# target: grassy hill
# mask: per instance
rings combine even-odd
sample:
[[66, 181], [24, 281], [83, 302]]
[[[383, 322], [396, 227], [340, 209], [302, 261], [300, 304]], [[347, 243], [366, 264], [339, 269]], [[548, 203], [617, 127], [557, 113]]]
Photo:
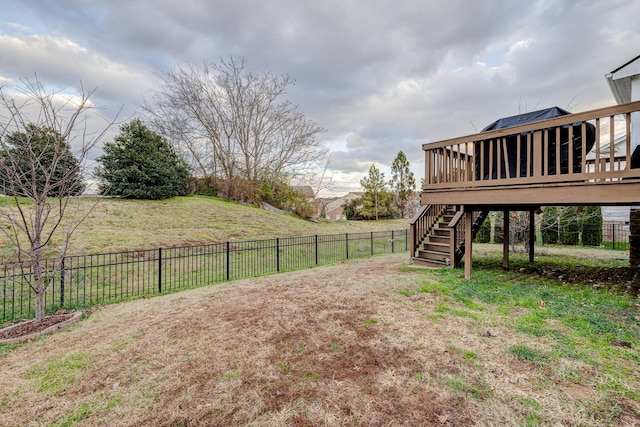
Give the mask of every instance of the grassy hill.
[[[95, 253], [185, 245], [234, 240], [249, 240], [278, 237], [302, 236], [306, 235], [365, 232], [408, 228], [408, 220], [362, 221], [336, 221], [322, 220], [318, 224], [288, 215], [278, 215], [253, 206], [243, 205], [211, 197], [190, 196], [178, 197], [160, 201], [84, 198], [75, 199], [81, 211], [95, 204], [92, 211], [73, 236], [69, 253]], [[0, 235], [0, 246], [6, 246], [6, 238]], [[0, 198], [0, 206], [9, 203], [8, 198]]]

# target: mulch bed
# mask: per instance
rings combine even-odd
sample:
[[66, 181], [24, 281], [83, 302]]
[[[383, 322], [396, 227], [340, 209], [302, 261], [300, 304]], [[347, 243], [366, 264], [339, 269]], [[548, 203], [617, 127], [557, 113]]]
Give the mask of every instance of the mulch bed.
[[67, 313], [63, 314], [53, 315], [46, 317], [42, 322], [38, 323], [33, 320], [27, 320], [0, 330], [0, 340], [7, 339], [16, 338], [29, 335], [35, 333], [40, 332], [52, 326], [70, 319], [74, 316], [74, 313]]

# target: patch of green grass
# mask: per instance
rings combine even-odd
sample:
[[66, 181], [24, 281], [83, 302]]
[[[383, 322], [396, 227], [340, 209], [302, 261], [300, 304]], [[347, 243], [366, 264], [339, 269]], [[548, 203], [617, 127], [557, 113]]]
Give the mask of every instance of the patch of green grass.
[[445, 301], [440, 301], [434, 311], [436, 313], [445, 313], [450, 311], [450, 309], [449, 304]]
[[470, 298], [457, 294], [453, 296], [455, 300], [465, 305], [466, 308], [477, 311], [485, 311], [484, 307], [473, 300]]
[[466, 350], [462, 348], [455, 346], [449, 346], [449, 349], [454, 352], [460, 355], [463, 359], [468, 360], [477, 360], [478, 358], [477, 354], [474, 352], [470, 350]]
[[279, 371], [283, 374], [287, 374], [289, 370], [288, 366], [287, 364], [283, 362], [284, 363], [280, 363], [278, 366]]
[[525, 345], [516, 345], [509, 348], [509, 351], [519, 360], [525, 362], [530, 362], [536, 364], [540, 366], [544, 366], [548, 364], [552, 359], [550, 355], [533, 349]]
[[308, 381], [315, 380], [319, 378], [319, 373], [317, 372], [313, 372], [309, 374], [303, 376], [303, 381]]
[[86, 403], [82, 403], [72, 414], [67, 415], [51, 425], [51, 427], [72, 427], [77, 423], [91, 416], [94, 411], [92, 405]]
[[365, 325], [374, 324], [378, 323], [378, 320], [374, 318], [367, 318], [369, 319], [365, 319], [364, 322]]
[[527, 427], [537, 427], [542, 425], [542, 423], [538, 414], [533, 412], [530, 412], [526, 414], [524, 421], [524, 426]]
[[22, 345], [20, 344], [0, 344], [0, 357], [4, 356], [7, 353], [20, 347]]
[[11, 402], [14, 399], [19, 398], [20, 393], [20, 389], [16, 389], [16, 390], [0, 399], [0, 413], [2, 413], [5, 409]]
[[432, 293], [446, 295], [451, 295], [451, 289], [446, 284], [437, 282], [426, 282], [416, 290], [423, 293]]
[[89, 354], [77, 352], [68, 355], [64, 357], [58, 356], [51, 358], [41, 365], [35, 366], [29, 373], [28, 377], [36, 382], [36, 386], [39, 391], [46, 391], [55, 394], [68, 388], [80, 380], [86, 375], [86, 371], [94, 364]]
[[241, 372], [238, 370], [233, 370], [235, 371], [230, 371], [225, 374], [224, 377], [224, 378], [228, 380], [237, 378], [240, 376]]
[[485, 399], [491, 394], [491, 390], [487, 386], [483, 384], [470, 384], [463, 379], [458, 377], [453, 376], [446, 379], [446, 385], [451, 388], [467, 396], [477, 400]]
[[469, 318], [476, 320], [479, 320], [479, 316], [473, 313], [463, 310], [452, 309], [451, 308], [450, 313], [458, 317], [462, 317]]

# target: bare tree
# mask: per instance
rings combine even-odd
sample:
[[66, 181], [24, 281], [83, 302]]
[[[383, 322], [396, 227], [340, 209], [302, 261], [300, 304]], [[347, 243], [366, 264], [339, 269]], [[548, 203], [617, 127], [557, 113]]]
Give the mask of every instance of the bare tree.
[[[189, 161], [205, 177], [210, 174], [224, 179], [228, 187], [228, 197], [233, 197], [233, 180], [238, 177], [250, 181], [281, 179], [284, 175], [290, 180], [304, 173], [326, 154], [321, 142], [315, 139], [324, 130], [313, 121], [308, 119], [290, 102], [284, 99], [288, 87], [295, 81], [287, 75], [276, 75], [269, 73], [256, 74], [247, 70], [243, 58], [232, 58], [209, 65], [178, 65], [174, 70], [162, 73], [162, 87], [145, 100], [142, 107], [150, 117], [149, 123], [170, 141], [179, 146], [179, 150], [190, 157]], [[201, 142], [205, 140], [209, 143], [206, 151]]]
[[[0, 208], [0, 230], [16, 250], [15, 256], [26, 280], [35, 294], [36, 322], [41, 322], [45, 316], [44, 297], [49, 278], [58, 270], [67, 250], [72, 234], [89, 213], [93, 205], [85, 204], [84, 210], [70, 202], [79, 190], [77, 176], [82, 174], [88, 153], [98, 142], [114, 121], [109, 122], [100, 132], [90, 133], [87, 127], [87, 114], [93, 107], [89, 100], [94, 91], [86, 92], [82, 90], [79, 96], [65, 96], [57, 92], [46, 92], [40, 80], [22, 80], [24, 86], [16, 96], [10, 97], [0, 88], [0, 174], [13, 199], [12, 203]], [[15, 140], [20, 140], [20, 146], [16, 150]], [[52, 259], [52, 263], [46, 262], [45, 258]], [[59, 165], [65, 165], [62, 173]]]

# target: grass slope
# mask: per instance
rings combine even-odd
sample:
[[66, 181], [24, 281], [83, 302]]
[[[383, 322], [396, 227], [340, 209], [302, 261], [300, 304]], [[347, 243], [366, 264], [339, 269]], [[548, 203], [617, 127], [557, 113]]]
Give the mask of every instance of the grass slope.
[[[176, 246], [233, 240], [250, 240], [267, 238], [375, 231], [408, 228], [408, 220], [377, 221], [322, 221], [318, 224], [288, 215], [278, 215], [253, 206], [246, 206], [216, 198], [196, 196], [187, 196], [158, 201], [84, 198], [73, 201], [81, 212], [96, 204], [92, 211], [72, 237], [70, 254], [95, 253]], [[10, 203], [10, 198], [0, 197], [0, 207]], [[0, 236], [0, 247], [5, 247], [7, 243], [4, 236]]]

